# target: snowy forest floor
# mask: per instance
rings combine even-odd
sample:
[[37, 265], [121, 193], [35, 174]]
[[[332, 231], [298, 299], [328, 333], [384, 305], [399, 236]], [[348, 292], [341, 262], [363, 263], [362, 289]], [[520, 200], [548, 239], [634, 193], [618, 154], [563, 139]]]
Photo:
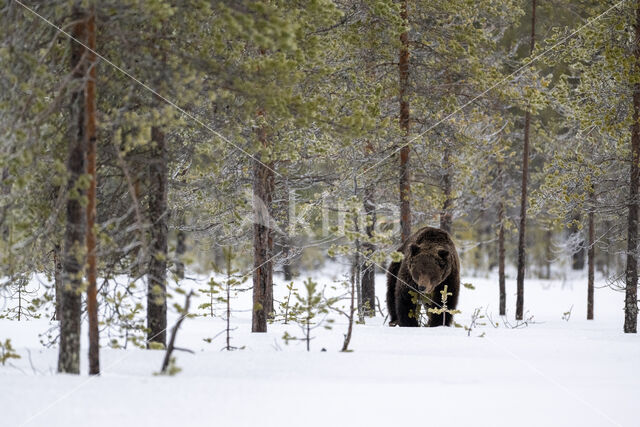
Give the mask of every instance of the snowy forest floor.
[[[299, 336], [297, 325], [271, 324], [267, 334], [251, 334], [251, 294], [247, 291], [234, 300], [232, 344], [245, 349], [231, 352], [222, 351], [224, 336], [208, 341], [223, 329], [223, 319], [203, 317], [185, 319], [176, 344], [196, 353], [175, 352], [181, 372], [174, 376], [158, 376], [164, 351], [101, 348], [101, 377], [87, 377], [86, 325], [83, 325], [82, 376], [56, 375], [57, 349], [40, 346], [39, 335], [52, 325], [48, 320], [12, 321], [0, 320], [0, 339], [10, 338], [21, 358], [0, 367], [0, 426], [184, 426], [207, 425], [232, 426], [344, 426], [435, 425], [460, 426], [569, 426], [638, 425], [637, 399], [640, 392], [640, 337], [622, 334], [624, 295], [604, 286], [599, 280], [595, 294], [595, 321], [586, 321], [586, 278], [579, 274], [569, 280], [526, 280], [525, 309], [535, 322], [521, 328], [509, 328], [497, 313], [498, 289], [497, 278], [462, 278], [477, 289], [462, 289], [457, 322], [468, 326], [475, 307], [491, 315], [498, 328], [488, 324], [474, 329], [469, 337], [463, 328], [388, 328], [379, 315], [354, 328], [351, 353], [339, 353], [346, 327], [346, 318], [334, 314], [333, 330], [316, 329], [309, 354], [301, 342], [286, 344], [281, 340], [285, 331]], [[515, 306], [515, 279], [507, 279], [508, 324], [515, 324], [512, 314]], [[326, 268], [314, 275], [321, 287], [341, 278], [336, 269]], [[385, 281], [382, 275], [376, 277], [378, 297], [384, 306]], [[281, 277], [276, 276], [276, 298], [281, 298], [285, 291]], [[173, 311], [168, 324], [173, 325], [177, 315]], [[203, 287], [204, 279], [193, 288]]]

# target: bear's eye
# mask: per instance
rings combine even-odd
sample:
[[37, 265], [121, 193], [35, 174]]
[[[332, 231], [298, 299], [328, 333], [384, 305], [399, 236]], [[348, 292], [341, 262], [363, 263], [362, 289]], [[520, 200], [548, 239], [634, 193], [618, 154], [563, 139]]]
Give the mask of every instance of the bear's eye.
[[438, 256], [442, 259], [446, 259], [448, 257], [449, 253], [447, 250], [442, 249], [438, 251]]

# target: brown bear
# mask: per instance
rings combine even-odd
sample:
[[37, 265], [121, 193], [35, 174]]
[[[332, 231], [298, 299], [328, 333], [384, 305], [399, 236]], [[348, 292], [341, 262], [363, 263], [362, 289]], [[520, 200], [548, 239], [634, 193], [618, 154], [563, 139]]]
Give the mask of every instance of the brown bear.
[[[448, 292], [452, 293], [447, 300], [447, 308], [454, 310], [457, 305], [460, 287], [460, 267], [459, 260], [455, 246], [449, 234], [443, 230], [430, 227], [424, 227], [417, 231], [404, 242], [397, 251], [404, 255], [402, 261], [390, 263], [387, 275], [387, 304], [390, 315], [389, 326], [420, 326], [416, 315], [420, 309], [419, 305], [414, 303], [410, 291], [417, 292], [426, 297], [425, 309], [441, 307], [442, 296], [440, 292], [446, 284]], [[452, 321], [452, 315], [448, 313], [438, 314], [428, 313], [428, 326], [450, 326]]]

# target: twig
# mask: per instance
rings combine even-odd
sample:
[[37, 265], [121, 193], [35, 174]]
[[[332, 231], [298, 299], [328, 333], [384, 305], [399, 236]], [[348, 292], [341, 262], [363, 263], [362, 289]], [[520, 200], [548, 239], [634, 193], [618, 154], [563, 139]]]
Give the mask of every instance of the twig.
[[175, 341], [178, 329], [183, 321], [188, 315], [190, 305], [190, 301], [193, 291], [190, 291], [187, 295], [185, 300], [185, 304], [182, 316], [178, 319], [176, 323], [172, 329], [172, 332], [169, 344], [167, 348], [162, 366], [161, 373], [165, 374], [170, 361], [173, 350], [178, 350], [187, 351], [180, 348], [175, 348]]

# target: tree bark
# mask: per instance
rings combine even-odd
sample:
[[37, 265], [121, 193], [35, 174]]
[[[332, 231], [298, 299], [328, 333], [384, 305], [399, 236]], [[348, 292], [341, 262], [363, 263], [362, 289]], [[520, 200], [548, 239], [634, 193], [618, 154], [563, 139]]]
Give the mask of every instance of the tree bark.
[[441, 213], [440, 214], [440, 228], [448, 233], [451, 233], [452, 225], [452, 214], [451, 210], [453, 202], [452, 201], [452, 183], [450, 157], [450, 148], [446, 147], [444, 151], [443, 162], [445, 170], [443, 176], [443, 185], [444, 201]]
[[62, 259], [61, 248], [59, 244], [55, 244], [53, 252], [54, 258], [54, 272], [55, 302], [56, 306], [54, 320], [61, 320], [62, 302], [62, 294], [63, 272], [63, 266]]
[[168, 235], [167, 200], [168, 184], [167, 149], [164, 133], [155, 125], [151, 131], [152, 143], [150, 165], [149, 213], [151, 222], [150, 234], [151, 238], [150, 247], [150, 254], [147, 275], [148, 286], [147, 293], [147, 326], [148, 330], [147, 341], [148, 347], [152, 341], [166, 346], [167, 312], [166, 287], [167, 273], [167, 239]]
[[[516, 315], [516, 320], [523, 320], [524, 304], [524, 280], [525, 272], [526, 252], [525, 248], [526, 244], [526, 221], [527, 199], [527, 193], [529, 166], [530, 125], [531, 119], [531, 113], [528, 107], [525, 113], [524, 136], [522, 171], [522, 185], [520, 215], [520, 221], [518, 251], [517, 282]], [[534, 52], [535, 44], [536, 10], [536, 0], [532, 0], [531, 34], [530, 39], [530, 54]]]
[[[595, 261], [595, 235], [594, 206], [593, 202], [588, 214], [588, 287], [587, 310], [587, 319], [591, 321], [594, 317], [594, 283]], [[594, 193], [591, 189], [591, 199], [594, 200]]]
[[399, 179], [400, 201], [400, 225], [402, 242], [410, 237], [411, 233], [411, 210], [410, 203], [411, 199], [410, 182], [409, 156], [410, 150], [408, 143], [410, 131], [410, 109], [408, 97], [409, 87], [409, 51], [408, 28], [409, 24], [408, 17], [408, 0], [402, 0], [401, 18], [406, 29], [400, 36], [401, 46], [399, 54], [399, 101], [400, 105], [399, 122], [400, 128], [403, 135], [402, 142], [402, 146], [400, 150], [400, 174]]
[[506, 289], [505, 266], [504, 228], [504, 213], [505, 209], [504, 202], [501, 195], [501, 197], [498, 208], [498, 259], [499, 281], [499, 311], [500, 315], [506, 315]]
[[284, 221], [283, 228], [284, 234], [282, 238], [282, 252], [284, 261], [283, 270], [284, 280], [288, 282], [293, 279], [292, 262], [290, 258], [291, 254], [290, 247], [291, 243], [289, 234], [291, 229], [291, 217], [296, 213], [291, 212], [290, 205], [291, 202], [290, 197], [290, 190], [287, 179], [285, 179], [283, 193], [284, 191], [283, 204]]
[[[375, 297], [375, 265], [371, 262], [365, 260], [363, 264], [361, 284], [362, 290], [363, 302], [365, 310], [365, 316], [374, 317], [376, 304]], [[376, 220], [375, 201], [374, 194], [375, 190], [373, 184], [368, 184], [364, 190], [365, 233], [370, 240], [373, 236], [375, 228]], [[369, 241], [365, 241], [362, 245], [363, 250], [366, 257], [370, 257], [376, 250], [376, 246]]]
[[87, 20], [87, 45], [89, 49], [87, 53], [89, 71], [86, 83], [86, 95], [85, 99], [87, 115], [86, 129], [88, 142], [87, 157], [88, 174], [91, 178], [88, 191], [87, 222], [87, 279], [88, 283], [87, 294], [87, 310], [89, 330], [89, 375], [99, 375], [100, 371], [99, 358], [99, 338], [97, 298], [97, 264], [95, 224], [96, 216], [96, 187], [97, 183], [96, 164], [97, 139], [96, 124], [96, 55], [91, 51], [95, 51], [96, 41], [95, 13], [92, 9]]
[[[638, 163], [640, 159], [640, 83], [633, 83], [633, 123], [631, 129], [631, 157], [630, 176], [628, 218], [628, 228], [626, 273], [625, 310], [624, 333], [637, 333], [637, 318], [638, 310], [637, 297], [638, 275], [637, 257], [638, 247], [638, 198], [640, 183], [640, 172]], [[636, 2], [635, 41], [634, 50], [635, 68], [636, 73], [640, 73], [640, 0]]]
[[569, 230], [572, 236], [578, 235], [580, 236], [578, 245], [577, 249], [572, 255], [572, 270], [582, 271], [584, 269], [585, 261], [585, 255], [584, 240], [582, 236], [582, 232], [578, 226], [581, 221], [581, 216], [579, 212], [575, 212], [572, 217], [572, 222]]
[[[186, 251], [186, 234], [181, 228], [177, 230], [176, 239], [176, 275], [180, 280], [184, 279], [185, 275], [185, 267], [183, 257]], [[181, 217], [179, 224], [179, 228], [184, 226], [184, 217]]]
[[545, 266], [544, 264], [545, 269], [544, 278], [548, 280], [551, 279], [551, 265], [553, 256], [552, 249], [552, 229], [550, 225], [545, 232], [546, 237], [545, 238]]
[[[60, 315], [60, 338], [58, 364], [58, 372], [79, 374], [81, 314], [81, 294], [83, 290], [83, 275], [86, 258], [86, 224], [87, 214], [82, 198], [87, 194], [78, 181], [87, 173], [87, 137], [85, 127], [86, 113], [84, 86], [82, 82], [85, 76], [87, 65], [86, 49], [80, 44], [71, 40], [71, 67], [73, 71], [73, 77], [77, 83], [71, 93], [71, 140], [67, 164], [67, 169], [69, 174], [64, 254], [63, 263], [62, 305]], [[72, 34], [75, 39], [86, 42], [87, 29], [85, 12], [76, 3], [72, 12], [74, 24]]]
[[[253, 285], [253, 303], [252, 332], [267, 332], [267, 318], [273, 310], [273, 264], [271, 260], [273, 249], [273, 231], [271, 227], [273, 190], [274, 192], [274, 177], [271, 161], [267, 166], [260, 161], [261, 156], [254, 159], [253, 178], [254, 230], [254, 262]], [[267, 140], [266, 127], [262, 125], [257, 136], [263, 148], [267, 148]], [[265, 115], [261, 111], [260, 116]]]

